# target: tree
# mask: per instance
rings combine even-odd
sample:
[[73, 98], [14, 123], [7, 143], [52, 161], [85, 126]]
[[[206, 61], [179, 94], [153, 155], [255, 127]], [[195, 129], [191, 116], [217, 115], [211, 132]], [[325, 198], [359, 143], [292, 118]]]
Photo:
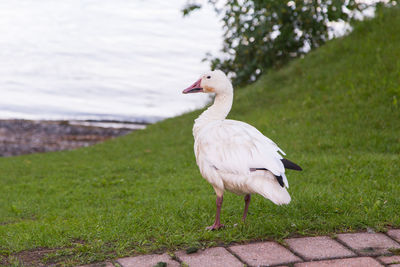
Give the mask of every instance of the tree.
[[[353, 11], [360, 11], [367, 7], [367, 4], [356, 0], [248, 0], [227, 0], [223, 7], [218, 8], [219, 0], [208, 0], [209, 4], [213, 5], [217, 13], [222, 14], [224, 33], [224, 39], [222, 51], [225, 55], [224, 58], [213, 58], [210, 54], [206, 57], [211, 63], [212, 69], [218, 68], [229, 74], [235, 84], [243, 84], [255, 81], [267, 69], [283, 65], [291, 59], [301, 56], [310, 50], [320, 46], [328, 40], [329, 23], [338, 21], [351, 22]], [[198, 9], [202, 6], [195, 2], [188, 2], [182, 11], [185, 16]]]

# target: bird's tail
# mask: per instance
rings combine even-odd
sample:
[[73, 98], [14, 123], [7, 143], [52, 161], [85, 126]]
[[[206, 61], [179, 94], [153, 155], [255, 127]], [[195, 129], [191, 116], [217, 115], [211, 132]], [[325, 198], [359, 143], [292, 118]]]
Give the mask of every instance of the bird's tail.
[[291, 198], [286, 188], [281, 186], [278, 182], [273, 174], [268, 171], [258, 171], [252, 175], [251, 188], [255, 193], [257, 193], [270, 200], [274, 203], [278, 205], [289, 204], [291, 200]]

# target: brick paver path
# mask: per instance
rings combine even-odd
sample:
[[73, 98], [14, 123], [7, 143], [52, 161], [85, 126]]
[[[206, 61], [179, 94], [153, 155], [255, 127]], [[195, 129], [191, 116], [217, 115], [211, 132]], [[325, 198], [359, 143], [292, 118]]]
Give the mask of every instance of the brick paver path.
[[145, 255], [118, 259], [111, 262], [99, 263], [87, 266], [126, 267], [142, 267], [165, 266], [182, 266], [199, 267], [226, 266], [230, 267], [241, 266], [283, 266], [306, 267], [325, 267], [329, 266], [338, 267], [370, 267], [381, 266], [400, 267], [400, 229], [393, 229], [385, 233], [369, 233], [365, 232], [359, 233], [349, 233], [339, 234], [334, 238], [326, 236], [291, 238], [285, 239], [283, 244], [269, 241], [223, 247], [214, 247], [188, 254], [184, 250], [171, 253]]

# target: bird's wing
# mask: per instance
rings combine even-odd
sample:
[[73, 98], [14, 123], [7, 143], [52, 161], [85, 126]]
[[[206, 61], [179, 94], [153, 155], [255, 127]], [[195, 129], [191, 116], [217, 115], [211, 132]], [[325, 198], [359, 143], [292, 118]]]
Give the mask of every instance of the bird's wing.
[[285, 174], [284, 166], [281, 160], [283, 158], [280, 153], [285, 154], [273, 141], [266, 137], [254, 127], [243, 122], [231, 120], [225, 120], [210, 123], [203, 128], [196, 139], [196, 159], [202, 162], [206, 162], [216, 169], [232, 173], [245, 175], [249, 173], [251, 169], [260, 169], [264, 168], [270, 171], [276, 176], [281, 176], [287, 188], [288, 184]]

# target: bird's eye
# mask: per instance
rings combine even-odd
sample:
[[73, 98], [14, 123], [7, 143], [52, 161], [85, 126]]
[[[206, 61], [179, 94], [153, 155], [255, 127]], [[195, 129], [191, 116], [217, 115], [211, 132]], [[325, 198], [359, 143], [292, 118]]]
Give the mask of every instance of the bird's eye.
[[210, 76], [205, 77], [208, 79], [209, 79], [212, 77]]

